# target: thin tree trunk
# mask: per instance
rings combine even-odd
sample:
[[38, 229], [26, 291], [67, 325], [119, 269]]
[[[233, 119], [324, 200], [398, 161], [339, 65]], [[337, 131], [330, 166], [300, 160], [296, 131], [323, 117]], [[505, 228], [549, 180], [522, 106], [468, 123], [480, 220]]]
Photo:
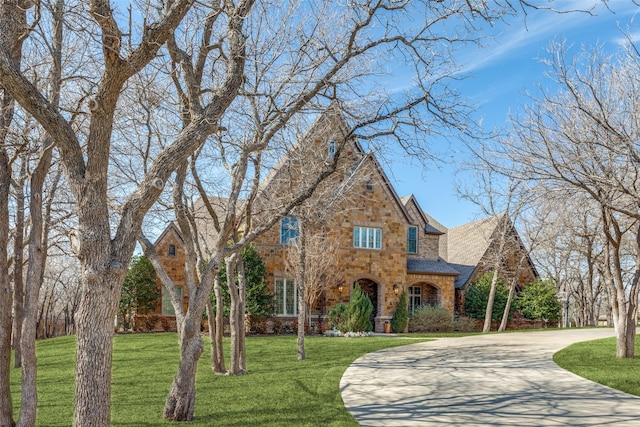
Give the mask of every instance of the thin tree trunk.
[[224, 302], [220, 286], [218, 274], [214, 279], [214, 292], [216, 300], [216, 314], [215, 312], [216, 320], [215, 337], [212, 337], [212, 341], [215, 341], [215, 345], [217, 349], [217, 359], [213, 361], [213, 369], [215, 373], [223, 374], [227, 373], [224, 360], [223, 340], [224, 336]]
[[235, 282], [236, 260], [237, 254], [234, 254], [227, 259], [227, 280], [231, 302], [230, 313], [231, 351], [229, 373], [235, 375], [242, 374], [240, 341], [244, 327], [244, 322], [239, 319], [240, 308], [240, 304], [238, 292], [238, 288]]
[[216, 340], [216, 330], [217, 326], [216, 324], [215, 313], [210, 299], [207, 303], [206, 308], [209, 331], [210, 344], [211, 352], [211, 368], [214, 373], [218, 373], [220, 369], [219, 363], [220, 359], [218, 352], [218, 346]]
[[483, 333], [490, 332], [491, 326], [493, 306], [494, 304], [498, 278], [498, 269], [494, 268], [491, 284], [490, 291], [488, 298], [483, 328]]
[[517, 278], [513, 277], [509, 291], [508, 297], [502, 317], [501, 323], [498, 329], [499, 332], [503, 332], [506, 331], [507, 324], [511, 306], [515, 295], [515, 290], [517, 283]]
[[10, 180], [10, 168], [5, 148], [0, 148], [0, 426], [14, 426], [11, 401], [10, 382], [11, 338], [12, 322], [12, 290], [9, 278], [7, 248], [9, 241], [8, 235], [9, 229], [8, 221], [9, 215], [8, 203]]
[[16, 195], [15, 218], [13, 257], [13, 285], [14, 289], [13, 304], [13, 337], [14, 359], [14, 365], [17, 369], [22, 366], [21, 345], [22, 325], [24, 313], [24, 285], [23, 276], [24, 254], [24, 231], [25, 203], [24, 186], [25, 178], [27, 173], [26, 169], [28, 153], [23, 153], [21, 157], [20, 175], [17, 180], [17, 184], [15, 190]]
[[246, 320], [245, 316], [246, 312], [246, 276], [242, 256], [242, 252], [240, 252], [237, 259], [238, 283], [238, 322], [239, 328], [237, 337], [238, 341], [237, 345], [239, 370], [242, 374], [246, 372], [246, 353], [245, 349], [246, 333]]
[[298, 242], [299, 248], [298, 269], [298, 276], [296, 282], [298, 293], [298, 320], [297, 343], [297, 360], [303, 360], [306, 358], [305, 347], [305, 331], [306, 309], [306, 285], [305, 281], [306, 269], [306, 237], [305, 228], [301, 220], [298, 224], [299, 228]]

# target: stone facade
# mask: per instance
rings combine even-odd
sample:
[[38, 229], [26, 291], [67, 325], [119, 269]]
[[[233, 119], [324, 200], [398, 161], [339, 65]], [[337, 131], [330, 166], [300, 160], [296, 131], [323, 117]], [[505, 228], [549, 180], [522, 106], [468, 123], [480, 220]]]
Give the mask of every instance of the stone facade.
[[[438, 305], [447, 309], [453, 317], [461, 302], [469, 273], [461, 281], [461, 271], [478, 273], [485, 267], [476, 259], [473, 264], [448, 264], [447, 252], [457, 252], [447, 247], [447, 229], [424, 213], [414, 196], [400, 199], [374, 156], [364, 152], [356, 140], [344, 138], [344, 117], [334, 113], [321, 115], [305, 136], [267, 177], [254, 204], [254, 226], [264, 222], [297, 194], [298, 190], [313, 178], [321, 165], [332, 159], [327, 157], [327, 147], [335, 148], [336, 140], [341, 144], [336, 173], [315, 191], [313, 196], [291, 212], [291, 216], [277, 223], [258, 237], [254, 243], [266, 266], [268, 285], [279, 299], [282, 307], [293, 306], [285, 293], [285, 288], [296, 281], [295, 269], [287, 259], [292, 244], [281, 243], [281, 239], [290, 229], [281, 230], [281, 226], [289, 227], [293, 217], [304, 229], [305, 235], [331, 235], [334, 245], [327, 249], [321, 262], [335, 264], [331, 283], [323, 283], [321, 295], [309, 310], [311, 324], [325, 322], [328, 311], [339, 303], [347, 303], [357, 282], [375, 305], [372, 319], [375, 332], [382, 332], [396, 310], [401, 291], [414, 293], [413, 303]], [[184, 253], [179, 231], [175, 225], [171, 225], [156, 242], [156, 248], [169, 275], [177, 283], [184, 287]], [[297, 321], [294, 312], [290, 313], [286, 315], [276, 313], [273, 321], [294, 328]], [[530, 269], [522, 273], [523, 281], [537, 275], [531, 263]], [[417, 241], [409, 245], [408, 232], [415, 228]], [[355, 240], [362, 233], [372, 240]], [[175, 253], [169, 254], [169, 245], [175, 245]], [[489, 252], [490, 242], [482, 250]], [[280, 296], [275, 290], [280, 282]], [[470, 233], [478, 227], [470, 227]]]

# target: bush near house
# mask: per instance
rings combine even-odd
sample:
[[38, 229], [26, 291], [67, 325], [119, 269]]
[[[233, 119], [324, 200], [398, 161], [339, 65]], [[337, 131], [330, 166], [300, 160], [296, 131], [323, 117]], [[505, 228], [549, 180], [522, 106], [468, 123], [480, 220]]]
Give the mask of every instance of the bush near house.
[[119, 304], [118, 313], [121, 320], [123, 329], [127, 331], [134, 327], [134, 319], [137, 315], [152, 311], [160, 297], [160, 293], [156, 285], [156, 273], [150, 261], [144, 256], [134, 256], [131, 260], [129, 268], [122, 287], [121, 298]]
[[369, 332], [373, 329], [369, 318], [373, 310], [373, 306], [369, 298], [361, 291], [360, 287], [357, 283], [351, 295], [350, 303], [346, 305], [342, 304], [337, 305], [329, 311], [328, 316], [329, 326], [343, 333], [350, 332]]
[[[475, 282], [471, 284], [468, 290], [465, 294], [465, 314], [472, 319], [484, 319], [488, 301], [493, 276], [493, 272], [488, 272], [483, 275]], [[501, 320], [508, 297], [509, 291], [501, 278], [498, 278], [492, 313], [492, 320]]]
[[405, 291], [403, 290], [399, 298], [396, 310], [394, 313], [390, 323], [391, 323], [391, 331], [395, 333], [400, 333], [404, 332], [407, 326], [408, 319], [407, 300], [407, 296]]
[[449, 311], [445, 308], [426, 305], [418, 308], [413, 312], [409, 318], [408, 327], [409, 332], [454, 332], [454, 322]]

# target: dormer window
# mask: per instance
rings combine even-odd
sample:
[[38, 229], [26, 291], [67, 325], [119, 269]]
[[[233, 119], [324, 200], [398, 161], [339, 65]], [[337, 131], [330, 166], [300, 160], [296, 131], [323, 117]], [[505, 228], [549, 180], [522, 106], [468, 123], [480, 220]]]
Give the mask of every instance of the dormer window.
[[336, 145], [335, 141], [329, 141], [328, 146], [328, 160], [333, 160], [335, 156]]

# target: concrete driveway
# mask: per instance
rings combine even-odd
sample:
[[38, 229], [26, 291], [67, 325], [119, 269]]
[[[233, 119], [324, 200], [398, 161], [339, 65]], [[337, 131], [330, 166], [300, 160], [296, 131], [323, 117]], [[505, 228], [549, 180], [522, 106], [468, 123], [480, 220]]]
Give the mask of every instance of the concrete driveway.
[[384, 350], [365, 355], [354, 362], [343, 375], [340, 385], [345, 406], [362, 426], [636, 426], [640, 426], [640, 398], [617, 391], [581, 378], [558, 367], [552, 360], [552, 354], [575, 342], [614, 336], [613, 329], [585, 329], [485, 335], [446, 339]]

